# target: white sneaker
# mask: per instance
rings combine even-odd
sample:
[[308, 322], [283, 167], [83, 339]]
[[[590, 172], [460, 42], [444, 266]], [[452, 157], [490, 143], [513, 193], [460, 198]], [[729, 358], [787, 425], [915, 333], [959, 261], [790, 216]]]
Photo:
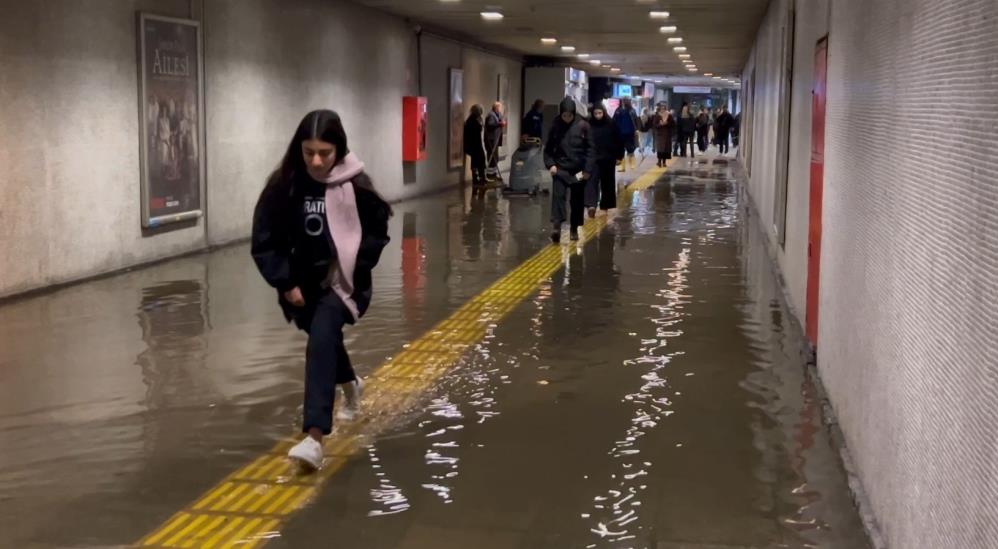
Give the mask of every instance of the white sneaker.
[[310, 436], [306, 436], [303, 440], [289, 450], [288, 455], [289, 458], [305, 467], [306, 469], [317, 470], [321, 468], [323, 460], [323, 449], [320, 443]]
[[336, 419], [347, 421], [351, 421], [358, 416], [363, 389], [363, 383], [359, 377], [351, 382], [338, 385], [342, 393], [343, 398], [343, 402], [336, 414]]

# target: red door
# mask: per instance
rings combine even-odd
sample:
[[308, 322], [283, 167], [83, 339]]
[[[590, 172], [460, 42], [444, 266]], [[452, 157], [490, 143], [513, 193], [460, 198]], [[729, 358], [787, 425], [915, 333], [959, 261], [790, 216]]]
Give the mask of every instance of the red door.
[[816, 46], [813, 96], [812, 101], [812, 129], [811, 140], [809, 220], [807, 297], [805, 326], [808, 339], [816, 346], [818, 337], [820, 264], [822, 224], [822, 210], [827, 86], [827, 37], [819, 41]]

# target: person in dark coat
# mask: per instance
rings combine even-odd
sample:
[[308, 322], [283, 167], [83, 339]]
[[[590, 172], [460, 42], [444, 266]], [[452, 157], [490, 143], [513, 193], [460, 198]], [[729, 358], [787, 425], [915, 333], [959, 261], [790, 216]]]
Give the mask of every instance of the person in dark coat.
[[586, 196], [586, 205], [590, 218], [595, 217], [597, 205], [604, 212], [616, 207], [616, 197], [617, 193], [615, 177], [615, 167], [617, 162], [622, 161], [625, 155], [624, 143], [614, 121], [608, 116], [605, 106], [600, 103], [592, 107], [589, 123], [591, 127], [595, 149], [596, 165], [596, 171], [587, 183]]
[[650, 128], [654, 135], [658, 162], [657, 167], [665, 167], [668, 160], [672, 158], [673, 135], [675, 134], [676, 124], [671, 112], [669, 112], [665, 105], [659, 105], [657, 112], [652, 118], [650, 122]]
[[679, 148], [681, 157], [686, 157], [687, 144], [689, 146], [690, 156], [695, 158], [695, 152], [693, 143], [696, 129], [696, 116], [690, 110], [688, 103], [684, 103], [679, 117], [678, 124]]
[[521, 132], [523, 138], [531, 138], [541, 140], [543, 135], [543, 115], [544, 101], [538, 98], [523, 119]]
[[707, 152], [709, 135], [711, 125], [709, 113], [706, 107], [701, 107], [696, 122], [697, 145], [701, 153]]
[[354, 372], [343, 342], [343, 325], [357, 323], [369, 307], [372, 296], [372, 272], [389, 240], [388, 220], [393, 210], [375, 190], [360, 160], [347, 147], [347, 137], [338, 114], [325, 109], [308, 113], [299, 125], [279, 167], [270, 176], [255, 207], [252, 230], [251, 254], [262, 277], [276, 290], [285, 318], [309, 334], [305, 364], [305, 387], [302, 431], [308, 435], [288, 452], [288, 456], [308, 470], [319, 469], [323, 460], [322, 437], [331, 433], [334, 401], [337, 386], [343, 391], [344, 401], [336, 418], [349, 420], [357, 413], [362, 385]]
[[734, 119], [728, 111], [727, 105], [722, 106], [722, 111], [716, 122], [717, 136], [720, 154], [726, 154], [729, 150], [729, 135], [734, 123]]
[[507, 124], [506, 120], [503, 114], [503, 104], [497, 101], [494, 104], [492, 109], [485, 118], [485, 125], [484, 142], [487, 158], [489, 168], [495, 169], [498, 178], [501, 179], [498, 175], [498, 165], [499, 149], [502, 145], [503, 131]]
[[[566, 219], [565, 203], [570, 194], [570, 236], [573, 241], [579, 240], [578, 227], [584, 223], [584, 197], [586, 182], [594, 173], [596, 169], [595, 147], [590, 124], [576, 114], [576, 105], [572, 98], [566, 97], [559, 105], [560, 116], [553, 121], [544, 150], [544, 161], [553, 178], [551, 212], [552, 229], [551, 240], [555, 243], [560, 242], [562, 225]], [[581, 180], [576, 176], [581, 173]]]
[[613, 116], [613, 120], [619, 132], [626, 151], [627, 158], [621, 162], [621, 172], [626, 172], [628, 162], [631, 169], [636, 169], [637, 165], [635, 154], [639, 139], [639, 132], [641, 125], [639, 116], [633, 105], [631, 98], [623, 98], [621, 107], [617, 109]]
[[470, 114], [464, 125], [463, 135], [464, 153], [470, 157], [471, 165], [473, 191], [477, 194], [484, 194], [486, 182], [485, 178], [486, 156], [483, 141], [483, 108], [476, 104], [471, 109]]

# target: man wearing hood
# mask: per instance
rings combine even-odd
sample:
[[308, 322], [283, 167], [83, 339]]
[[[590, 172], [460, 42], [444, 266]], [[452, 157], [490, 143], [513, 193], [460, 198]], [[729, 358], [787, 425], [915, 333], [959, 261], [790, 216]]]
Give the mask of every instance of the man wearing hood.
[[[565, 200], [570, 196], [570, 236], [573, 241], [579, 240], [578, 227], [584, 223], [585, 191], [586, 182], [596, 169], [595, 147], [592, 132], [589, 123], [577, 116], [575, 101], [567, 96], [559, 105], [560, 116], [554, 120], [544, 150], [545, 165], [553, 176], [552, 195], [552, 219], [553, 227], [551, 237], [553, 243], [560, 242], [562, 224], [566, 221]], [[581, 171], [581, 180], [577, 176]]]

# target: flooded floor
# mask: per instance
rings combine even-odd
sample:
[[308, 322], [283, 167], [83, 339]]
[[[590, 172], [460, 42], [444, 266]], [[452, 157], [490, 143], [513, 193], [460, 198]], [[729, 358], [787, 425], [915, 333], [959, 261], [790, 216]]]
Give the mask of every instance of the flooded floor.
[[[446, 375], [427, 389], [421, 407], [404, 413], [324, 484], [317, 498], [283, 525], [267, 547], [428, 548], [620, 548], [868, 547], [839, 462], [821, 422], [821, 404], [803, 365], [801, 336], [788, 315], [760, 233], [744, 209], [745, 199], [726, 164], [676, 164], [653, 188], [635, 193], [613, 221], [506, 317]], [[297, 430], [302, 387], [304, 337], [283, 322], [272, 291], [262, 283], [242, 245], [0, 306], [0, 547], [111, 547], [132, 544], [228, 475]], [[487, 197], [479, 201], [455, 192], [401, 204], [392, 223], [393, 241], [375, 276], [376, 299], [364, 321], [348, 332], [348, 349], [361, 376], [372, 372], [400, 349], [547, 245], [547, 199]]]

